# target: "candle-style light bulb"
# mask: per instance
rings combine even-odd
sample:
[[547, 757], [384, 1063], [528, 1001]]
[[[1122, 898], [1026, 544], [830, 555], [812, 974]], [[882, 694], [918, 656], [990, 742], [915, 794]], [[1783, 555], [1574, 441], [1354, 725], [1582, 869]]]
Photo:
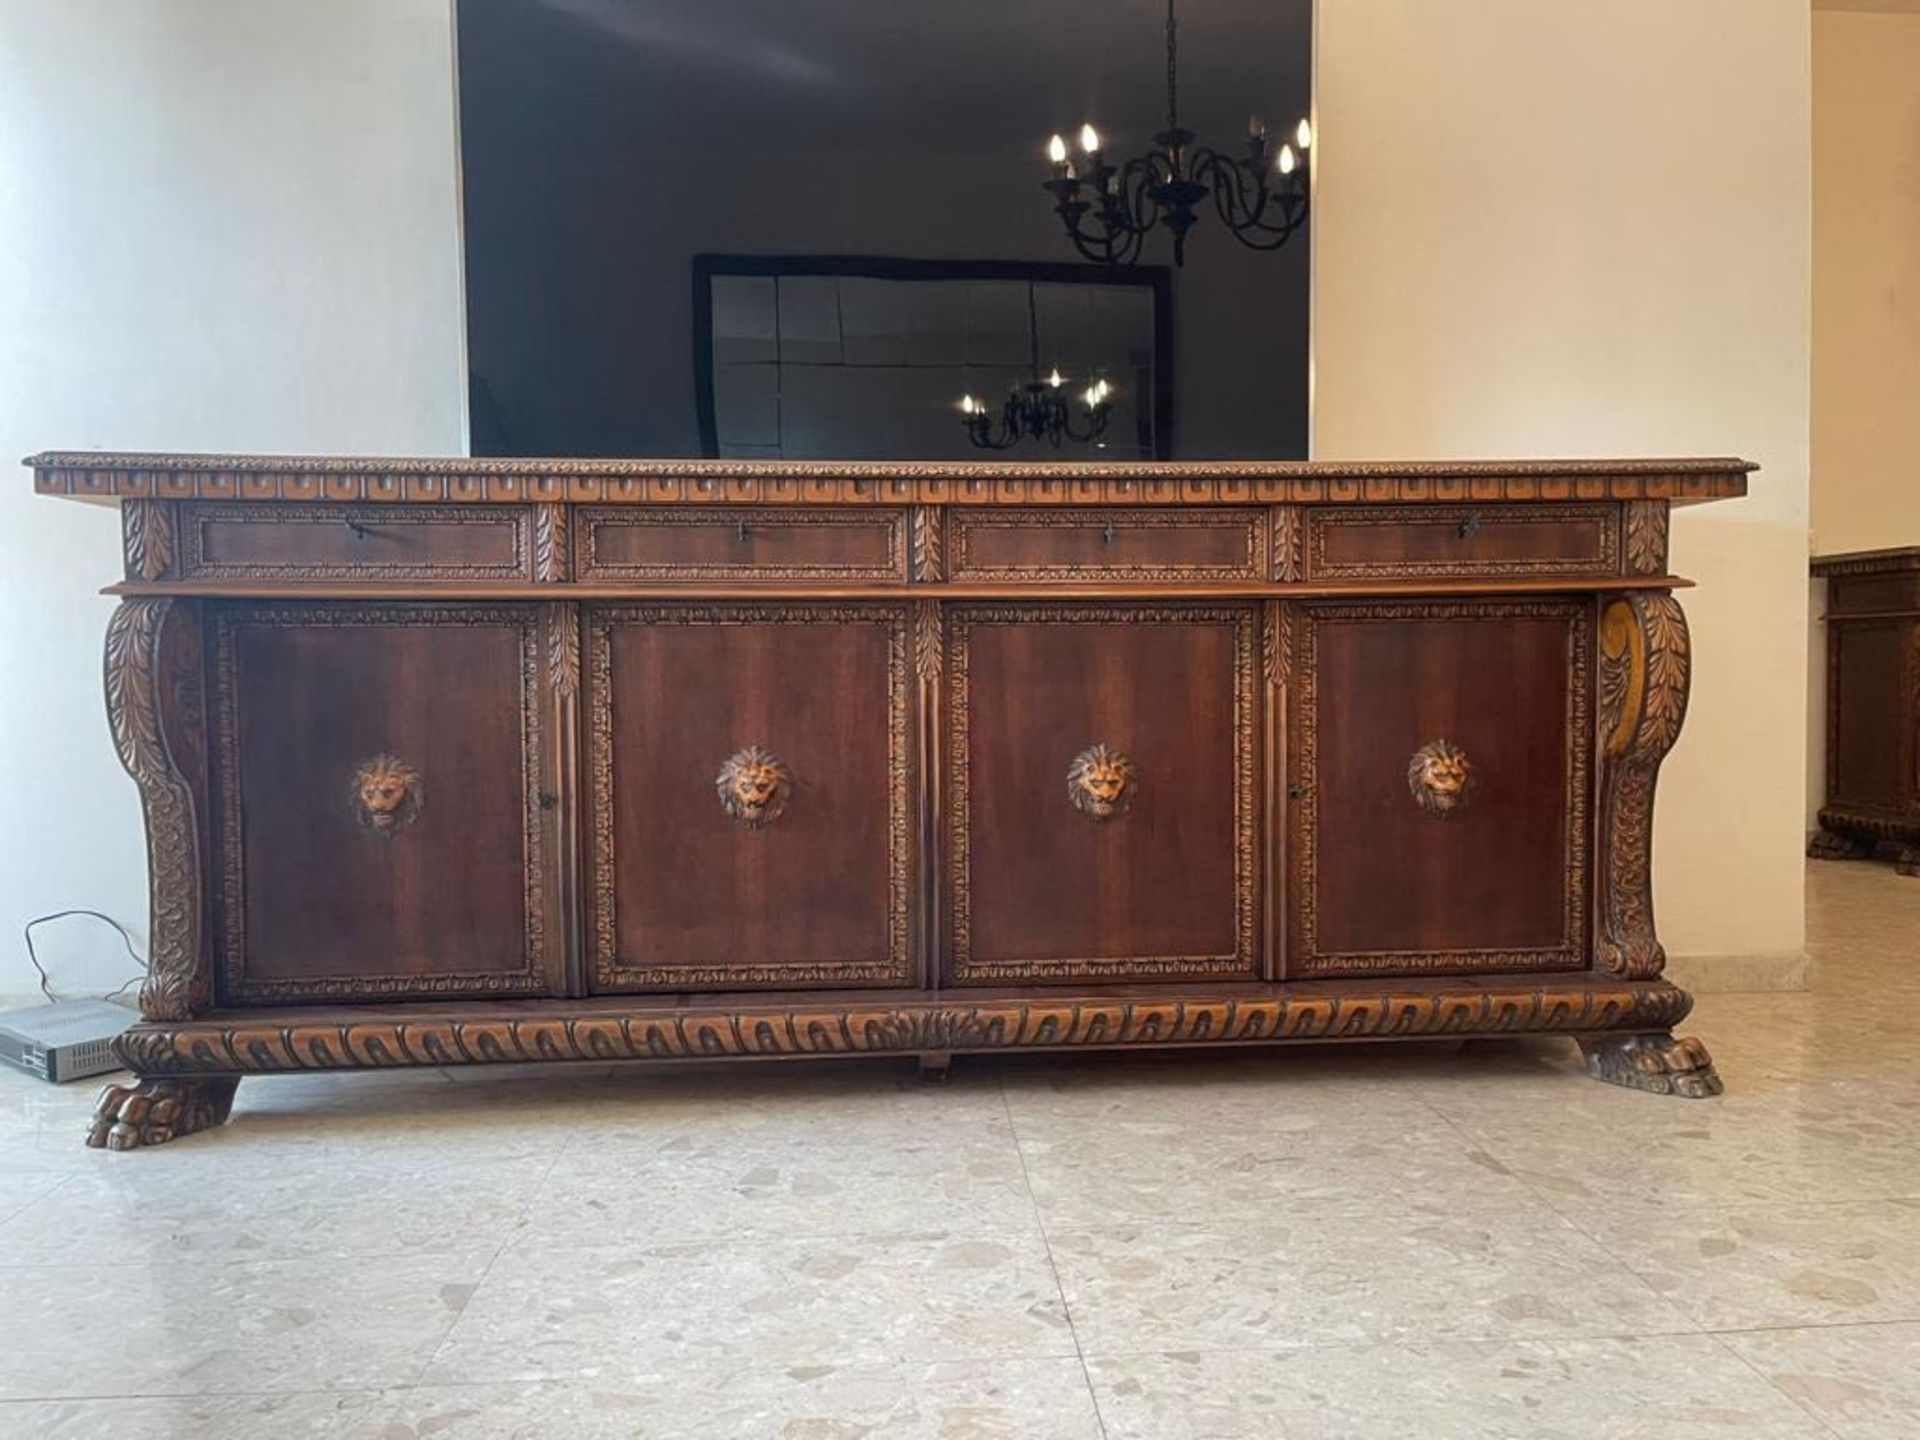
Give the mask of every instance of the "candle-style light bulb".
[[1304, 151], [1310, 149], [1313, 142], [1313, 131], [1309, 121], [1304, 118], [1299, 121], [1295, 134], [1295, 142], [1299, 150]]
[[1097, 130], [1089, 123], [1083, 123], [1079, 136], [1080, 148], [1089, 155], [1095, 154], [1101, 149], [1101, 141]]
[[1282, 144], [1277, 161], [1277, 168], [1282, 175], [1290, 175], [1294, 172], [1297, 162], [1295, 154], [1291, 145]]
[[1067, 160], [1067, 146], [1062, 136], [1056, 133], [1049, 140], [1047, 150], [1049, 160], [1057, 167], [1064, 166]]
[[961, 399], [959, 406], [962, 413], [968, 415], [975, 413], [976, 405], [974, 398], [969, 394], [965, 394]]
[[1063, 378], [1057, 367], [1052, 370], [1047, 382], [1051, 387], [1056, 389], [1061, 387], [1064, 382]]

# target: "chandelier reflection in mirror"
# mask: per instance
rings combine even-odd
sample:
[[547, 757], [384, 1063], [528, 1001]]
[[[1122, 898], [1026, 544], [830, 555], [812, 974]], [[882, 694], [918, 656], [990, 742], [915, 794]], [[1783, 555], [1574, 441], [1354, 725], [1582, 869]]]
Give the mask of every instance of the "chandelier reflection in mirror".
[[1101, 136], [1091, 123], [1081, 126], [1078, 158], [1070, 157], [1066, 140], [1056, 133], [1047, 144], [1053, 175], [1043, 182], [1075, 248], [1087, 260], [1114, 265], [1133, 264], [1156, 223], [1172, 234], [1174, 264], [1183, 266], [1186, 239], [1209, 195], [1218, 218], [1242, 244], [1259, 251], [1278, 250], [1306, 221], [1308, 209], [1307, 153], [1314, 139], [1309, 121], [1301, 118], [1290, 140], [1272, 152], [1265, 126], [1257, 117], [1250, 120], [1244, 157], [1234, 157], [1194, 143], [1197, 135], [1178, 124], [1176, 0], [1168, 0], [1166, 28], [1167, 125], [1147, 152], [1116, 165], [1106, 156]]
[[1056, 448], [1069, 440], [1080, 443], [1095, 441], [1105, 430], [1115, 393], [1106, 378], [1094, 377], [1077, 396], [1078, 406], [1068, 399], [1069, 384], [1056, 365], [1044, 380], [1039, 373], [1039, 330], [1034, 285], [1027, 284], [1028, 335], [1032, 379], [1012, 389], [1001, 407], [997, 426], [991, 406], [969, 393], [962, 396], [958, 406], [969, 440], [975, 447], [999, 450], [1010, 448], [1024, 439], [1047, 442]]

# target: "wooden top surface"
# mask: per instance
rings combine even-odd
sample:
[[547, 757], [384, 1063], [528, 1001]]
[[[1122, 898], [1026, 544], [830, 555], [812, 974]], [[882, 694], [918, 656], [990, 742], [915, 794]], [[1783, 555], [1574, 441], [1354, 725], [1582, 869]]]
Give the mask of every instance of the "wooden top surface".
[[46, 452], [27, 458], [37, 492], [106, 501], [122, 498], [400, 503], [698, 503], [1153, 504], [1527, 502], [1663, 500], [1685, 503], [1743, 496], [1755, 464], [1736, 458], [1674, 458], [1412, 462], [1020, 462], [413, 458]]

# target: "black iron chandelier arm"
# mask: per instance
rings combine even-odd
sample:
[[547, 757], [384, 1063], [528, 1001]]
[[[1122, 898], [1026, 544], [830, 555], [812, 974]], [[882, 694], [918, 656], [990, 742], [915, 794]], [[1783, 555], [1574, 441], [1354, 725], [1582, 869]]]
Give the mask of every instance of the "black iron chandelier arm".
[[[1288, 175], [1276, 183], [1246, 162], [1206, 148], [1195, 155], [1194, 174], [1210, 188], [1218, 218], [1254, 249], [1275, 249], [1303, 223], [1306, 207], [1304, 182]], [[1261, 236], [1272, 236], [1272, 243], [1262, 243]], [[1269, 212], [1277, 213], [1277, 220], [1269, 220]]]

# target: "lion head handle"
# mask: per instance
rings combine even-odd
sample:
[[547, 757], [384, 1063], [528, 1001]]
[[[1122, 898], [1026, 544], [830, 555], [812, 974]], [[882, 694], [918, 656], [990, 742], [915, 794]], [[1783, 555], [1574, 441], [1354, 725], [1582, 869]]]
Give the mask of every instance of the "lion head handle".
[[1437, 818], [1447, 818], [1464, 806], [1475, 784], [1475, 772], [1465, 753], [1443, 737], [1421, 747], [1409, 760], [1407, 775], [1409, 789], [1415, 801], [1429, 814]]
[[1079, 753], [1072, 761], [1067, 776], [1068, 795], [1074, 807], [1094, 820], [1107, 820], [1122, 814], [1131, 806], [1137, 792], [1138, 770], [1130, 757], [1103, 744], [1096, 744]]
[[351, 785], [351, 799], [361, 824], [377, 835], [390, 838], [416, 820], [423, 798], [421, 776], [410, 764], [390, 754], [380, 754], [364, 762], [356, 772]]
[[725, 761], [715, 781], [716, 792], [727, 814], [746, 828], [759, 829], [771, 824], [784, 810], [791, 795], [792, 779], [787, 767], [776, 755], [760, 746], [751, 745], [735, 753]]

